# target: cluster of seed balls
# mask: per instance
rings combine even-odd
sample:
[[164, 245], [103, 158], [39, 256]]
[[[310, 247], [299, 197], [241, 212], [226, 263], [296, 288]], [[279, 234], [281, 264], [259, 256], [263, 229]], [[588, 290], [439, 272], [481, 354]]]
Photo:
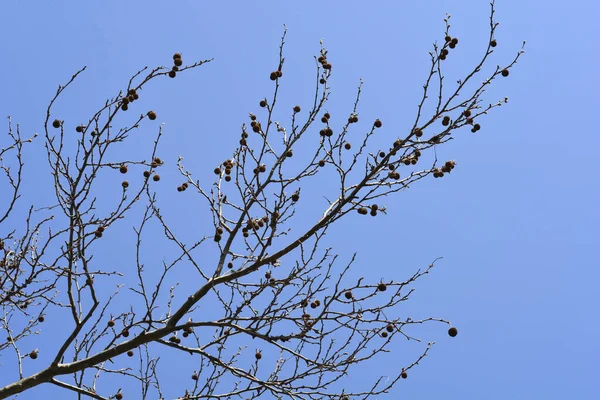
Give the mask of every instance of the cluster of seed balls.
[[[225, 174], [226, 175], [224, 179], [228, 182], [232, 179], [231, 177], [232, 169], [235, 164], [233, 160], [227, 159], [219, 167], [215, 168], [213, 172], [217, 175], [221, 175], [222, 171], [221, 166], [224, 168]], [[266, 172], [266, 168], [265, 166], [265, 170]]]
[[180, 53], [175, 53], [173, 56], [173, 62], [174, 64], [171, 70], [168, 74], [169, 77], [174, 78], [176, 77], [176, 73], [179, 71], [179, 67], [182, 66], [182, 58]]
[[[380, 207], [376, 204], [374, 204], [370, 206], [370, 215], [372, 216], [376, 216], [379, 208]], [[367, 208], [365, 207], [361, 207], [357, 209], [357, 212], [362, 215], [367, 215], [369, 212]]]
[[451, 160], [446, 162], [444, 166], [438, 169], [434, 170], [433, 174], [434, 178], [439, 178], [443, 177], [445, 173], [449, 173], [455, 168], [456, 162], [453, 160]]

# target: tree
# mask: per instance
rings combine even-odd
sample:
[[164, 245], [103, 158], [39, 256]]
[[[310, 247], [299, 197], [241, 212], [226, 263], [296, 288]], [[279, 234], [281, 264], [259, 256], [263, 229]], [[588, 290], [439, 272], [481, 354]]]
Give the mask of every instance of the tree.
[[[413, 125], [383, 149], [370, 144], [377, 133], [386, 129], [381, 120], [359, 121], [360, 86], [346, 121], [338, 126], [326, 110], [334, 61], [323, 46], [315, 58], [316, 78], [313, 104], [293, 106], [289, 127], [275, 121], [279, 92], [283, 83], [285, 30], [279, 48], [279, 64], [268, 76], [274, 86], [271, 97], [260, 99], [256, 110], [242, 126], [238, 147], [214, 169], [215, 181], [208, 187], [192, 176], [179, 157], [175, 168], [181, 176], [173, 188], [182, 195], [196, 195], [204, 200], [212, 216], [212, 226], [191, 240], [183, 239], [159, 204], [158, 182], [170, 163], [160, 158], [162, 127], [158, 128], [150, 153], [132, 159], [139, 146], [132, 143], [132, 135], [157, 123], [158, 111], [141, 111], [136, 103], [155, 79], [175, 78], [212, 60], [185, 64], [181, 54], [173, 54], [172, 66], [141, 70], [130, 79], [126, 87], [81, 123], [55, 115], [53, 106], [86, 68], [82, 69], [58, 90], [48, 106], [43, 138], [57, 199], [49, 203], [32, 204], [24, 215], [14, 215], [24, 182], [25, 146], [35, 138], [24, 138], [10, 120], [1, 155], [5, 177], [0, 237], [2, 328], [7, 338], [0, 340], [0, 352], [6, 357], [2, 375], [14, 367], [19, 378], [0, 389], [0, 398], [7, 398], [48, 382], [84, 397], [122, 399], [126, 394], [112, 383], [124, 378], [139, 381], [144, 398], [170, 397], [164, 390], [177, 391], [180, 398], [256, 398], [263, 395], [279, 398], [366, 398], [387, 392], [427, 355], [432, 342], [412, 362], [359, 390], [346, 390], [345, 382], [358, 365], [369, 365], [399, 337], [417, 340], [407, 329], [428, 322], [446, 323], [450, 337], [459, 331], [443, 318], [409, 319], [398, 315], [398, 306], [410, 298], [413, 284], [432, 270], [436, 261], [404, 278], [374, 279], [368, 276], [351, 282], [348, 276], [356, 255], [344, 262], [325, 245], [325, 235], [336, 222], [351, 213], [366, 218], [385, 215], [386, 207], [379, 201], [427, 177], [443, 178], [455, 170], [454, 160], [438, 160], [434, 149], [450, 141], [461, 128], [477, 133], [484, 115], [508, 100], [486, 105], [482, 100], [488, 84], [509, 74], [523, 50], [507, 66], [492, 68], [481, 84], [477, 83], [496, 46], [494, 6], [491, 2], [489, 42], [480, 60], [448, 91], [442, 76], [444, 62], [458, 45], [458, 38], [452, 37], [448, 15], [443, 41], [430, 52], [431, 60]], [[307, 224], [303, 203], [307, 183], [322, 174], [335, 175], [339, 193], [327, 203], [317, 219]], [[107, 236], [127, 236], [133, 223], [135, 265], [123, 269], [96, 263]], [[159, 354], [192, 355], [196, 364], [187, 387], [165, 389]], [[55, 349], [23, 347], [29, 337], [44, 333], [45, 319], [59, 320], [65, 313], [70, 318], [64, 321]], [[171, 250], [151, 270], [143, 257], [145, 243]], [[121, 173], [118, 191], [106, 194], [99, 184], [102, 179], [113, 179]], [[39, 358], [45, 363], [36, 374], [24, 375], [22, 366]], [[139, 368], [134, 370], [127, 356], [136, 358]], [[216, 257], [215, 265], [204, 264], [209, 255]], [[367, 131], [357, 140], [358, 126]]]

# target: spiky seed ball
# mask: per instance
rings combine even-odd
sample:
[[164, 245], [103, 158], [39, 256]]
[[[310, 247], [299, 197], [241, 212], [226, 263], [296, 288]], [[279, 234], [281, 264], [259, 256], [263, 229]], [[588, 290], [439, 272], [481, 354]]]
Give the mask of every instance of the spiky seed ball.
[[298, 193], [294, 193], [291, 197], [291, 198], [293, 202], [297, 202], [299, 199], [299, 195]]
[[260, 351], [257, 351], [255, 354], [255, 358], [258, 360], [260, 360], [262, 357], [262, 355]]
[[222, 171], [221, 170], [221, 169], [217, 167], [217, 168], [214, 169], [214, 173], [217, 175], [220, 175]]
[[308, 301], [307, 299], [303, 299], [300, 303], [301, 307], [307, 307], [308, 305]]
[[157, 117], [157, 115], [155, 111], [149, 111], [147, 114], [148, 118], [151, 120], [155, 120]]
[[373, 208], [370, 212], [370, 215], [374, 217], [377, 216], [377, 210], [373, 210]]
[[113, 327], [115, 324], [114, 320], [110, 320], [107, 322], [107, 326], [109, 327]]
[[150, 165], [151, 165], [151, 168], [155, 168], [158, 167], [158, 162], [157, 164], [154, 160]]
[[330, 119], [331, 116], [330, 115], [327, 111], [323, 116], [324, 118], [329, 119]]
[[412, 165], [416, 165], [417, 163], [417, 159], [415, 158], [411, 158], [410, 163]]
[[182, 192], [184, 189], [180, 186], [178, 186], [177, 189], [178, 192]]
[[175, 342], [177, 338], [175, 336], [171, 336], [168, 340], [170, 341], [168, 342]]
[[182, 336], [185, 338], [187, 338], [189, 335], [189, 333], [187, 332], [183, 332]]
[[418, 149], [416, 149], [414, 153], [415, 157], [417, 157], [417, 158], [421, 156], [421, 151]]
[[223, 234], [224, 231], [222, 227], [217, 227], [216, 229], [216, 233], [219, 234]]
[[365, 207], [362, 207], [358, 208], [357, 212], [361, 215], [365, 215], [369, 212], [368, 211]]
[[133, 99], [136, 100], [138, 100], [139, 99], [139, 95], [136, 93], [133, 94]]
[[127, 354], [129, 357], [133, 357], [134, 356], [134, 352], [131, 350], [130, 349], [127, 353]]
[[292, 157], [293, 155], [293, 154], [292, 150], [288, 150], [286, 153], [286, 157]]
[[121, 110], [123, 111], [127, 111], [128, 109], [128, 105], [124, 103], [121, 106]]
[[481, 128], [480, 124], [477, 123], [473, 125], [473, 129], [476, 131], [480, 130]]
[[301, 110], [300, 106], [296, 105], [297, 106], [294, 106], [293, 110], [295, 113], [299, 113]]
[[320, 84], [325, 84], [326, 82], [327, 81], [323, 78], [322, 78], [319, 80]]
[[386, 291], [387, 287], [386, 284], [382, 283], [380, 283], [379, 285], [378, 283], [377, 290], [382, 292]]
[[129, 186], [129, 182], [126, 180], [125, 179], [122, 183], [122, 187], [125, 188], [127, 188]]
[[127, 165], [124, 164], [120, 166], [119, 170], [122, 174], [126, 174], [128, 172], [128, 168]]
[[504, 78], [505, 77], [509, 76], [509, 71], [507, 69], [503, 69], [501, 72], [501, 74]]
[[445, 37], [445, 42], [451, 42], [452, 38], [452, 37], [448, 35], [446, 36]]
[[184, 190], [187, 189], [188, 185], [188, 184], [189, 183], [185, 182], [181, 185]]
[[330, 137], [333, 135], [333, 130], [329, 127], [325, 129], [325, 136]]
[[122, 100], [122, 104], [129, 104], [130, 102], [130, 101], [128, 97], [124, 97]]
[[150, 176], [150, 171], [144, 171], [143, 174], [144, 177], [147, 178]]
[[395, 172], [393, 177], [392, 178], [397, 180], [400, 179], [400, 174], [397, 172]]
[[259, 102], [260, 107], [264, 107], [263, 108], [267, 106], [267, 104], [266, 99], [265, 101], [264, 99]]
[[61, 121], [60, 121], [57, 119], [56, 119], [52, 122], [52, 126], [55, 128], [59, 128], [61, 125]]
[[374, 123], [374, 125], [376, 128], [380, 128], [382, 126], [382, 122], [378, 119], [376, 119]]
[[320, 167], [324, 167], [325, 166], [325, 162], [324, 160], [320, 160], [318, 163], [318, 164]]
[[103, 233], [99, 231], [95, 231], [95, 235], [97, 238], [101, 238], [103, 235]]
[[191, 379], [195, 381], [199, 380], [198, 379], [198, 375], [194, 373], [193, 375], [192, 373]]
[[395, 327], [391, 324], [389, 324], [386, 326], [386, 330], [391, 333], [392, 331], [393, 333], [394, 328]]
[[115, 399], [117, 400], [121, 400], [123, 398], [123, 394], [119, 392], [120, 393], [116, 393], [115, 395]]
[[261, 174], [262, 173], [266, 172], [266, 165], [263, 164], [259, 166], [258, 170]]
[[277, 70], [276, 73], [278, 78], [281, 78], [283, 74], [281, 70]]
[[40, 322], [44, 322], [45, 320], [44, 316], [42, 315], [41, 314], [38, 318], [39, 323]]
[[265, 274], [265, 278], [268, 280], [271, 279], [271, 274], [268, 270]]
[[252, 127], [253, 132], [257, 133], [260, 132], [261, 127], [260, 126], [258, 123], [256, 124]]
[[452, 327], [448, 329], [448, 335], [451, 337], [456, 337], [458, 332], [457, 329], [458, 328]]
[[458, 43], [458, 38], [452, 38], [451, 43], [452, 44], [457, 45]]
[[449, 53], [450, 52], [446, 49], [442, 49], [441, 54], [445, 56], [447, 56]]
[[467, 118], [469, 118], [470, 117], [472, 113], [471, 114], [471, 110], [467, 109], [468, 110], [463, 111], [463, 115]]
[[319, 56], [317, 60], [319, 63], [323, 63], [325, 61], [325, 57], [321, 55], [322, 56]]
[[76, 132], [81, 133], [83, 132], [84, 128], [84, 126], [82, 125], [80, 125], [76, 127]]
[[278, 72], [274, 71], [270, 73], [270, 80], [275, 81], [278, 77], [277, 73]]
[[444, 126], [448, 126], [450, 123], [450, 117], [448, 116], [444, 116], [443, 120], [442, 121], [442, 125]]
[[136, 93], [136, 89], [132, 88], [133, 89], [129, 89], [127, 95], [128, 93], [128, 97], [130, 95], [134, 95]]
[[222, 239], [221, 235], [216, 234], [214, 237], [214, 241], [217, 242], [218, 242]]
[[228, 262], [227, 267], [230, 269], [232, 269], [234, 265], [232, 262]]
[[383, 151], [379, 153], [379, 156], [382, 158], [384, 158], [386, 154], [385, 155], [385, 151], [384, 153]]
[[493, 40], [491, 40], [490, 45], [491, 47], [495, 47], [497, 46], [497, 42], [494, 38]]
[[420, 128], [416, 128], [414, 132], [416, 137], [419, 138], [423, 136], [423, 132]]
[[354, 115], [352, 118], [352, 122], [351, 120], [352, 123], [357, 123], [358, 121], [358, 116]]
[[324, 65], [323, 63], [323, 68], [326, 70], [330, 70], [332, 69], [332, 65], [329, 63], [325, 63]]
[[182, 58], [180, 57], [182, 57], [180, 53], [174, 53], [173, 56], [173, 60], [180, 59]]
[[402, 379], [406, 379], [408, 376], [407, 372], [406, 371], [402, 371], [401, 375]]
[[182, 59], [180, 58], [174, 60], [174, 65], [178, 67], [182, 65]]
[[227, 175], [228, 176], [224, 176], [226, 177], [224, 178], [226, 182], [230, 182], [232, 180], [231, 176]]
[[456, 46], [456, 44], [455, 44], [451, 42], [451, 44], [450, 42], [448, 46], [450, 49], [454, 49]]
[[171, 70], [171, 72], [175, 72], [175, 73], [179, 71], [179, 68], [178, 67], [174, 65]]
[[328, 119], [326, 117], [322, 117], [321, 120], [321, 122], [326, 123], [328, 122]]
[[38, 358], [38, 354], [37, 351], [32, 351], [29, 355], [31, 359], [35, 360], [36, 359]]
[[439, 59], [443, 61], [444, 59], [445, 61], [447, 57], [445, 56], [447, 55], [442, 54], [439, 56]]
[[381, 332], [381, 336], [384, 338], [385, 338], [389, 335], [388, 334], [386, 331], [382, 331], [384, 332]]
[[160, 179], [160, 175], [157, 174], [153, 176], [153, 181], [158, 182]]
[[351, 144], [348, 142], [347, 141], [344, 145], [344, 147], [346, 150], [350, 150], [351, 148]]
[[314, 309], [318, 307], [317, 303], [316, 305], [316, 302], [313, 301], [310, 305], [310, 307]]
[[129, 335], [129, 331], [126, 329], [122, 331], [121, 335], [124, 337], [128, 337]]

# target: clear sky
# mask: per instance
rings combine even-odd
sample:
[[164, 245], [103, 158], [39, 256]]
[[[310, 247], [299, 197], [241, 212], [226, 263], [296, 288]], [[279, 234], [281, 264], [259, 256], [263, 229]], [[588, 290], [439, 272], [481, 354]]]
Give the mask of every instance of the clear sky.
[[[568, 2], [497, 1], [498, 45], [487, 70], [511, 60], [526, 39], [526, 52], [508, 78], [496, 81], [485, 99], [492, 103], [508, 95], [509, 103], [482, 119], [482, 130], [475, 135], [463, 130], [454, 142], [439, 149], [439, 157], [458, 161], [452, 176], [439, 180], [427, 179], [384, 202], [389, 215], [369, 220], [348, 217], [327, 239], [337, 253], [345, 256], [358, 250], [357, 274], [400, 280], [442, 255], [434, 272], [419, 284], [413, 299], [398, 310], [400, 316], [449, 318], [459, 329], [459, 335], [451, 340], [442, 325], [423, 326], [419, 336], [437, 343], [428, 357], [395, 387], [389, 398], [534, 399], [593, 399], [599, 396], [600, 324], [598, 320], [600, 268], [600, 198], [598, 118], [600, 80], [598, 72], [598, 1], [586, 0]], [[380, 117], [390, 137], [412, 125], [433, 42], [443, 40], [443, 17], [450, 12], [454, 35], [461, 41], [446, 65], [450, 83], [468, 69], [487, 43], [489, 3], [482, 0], [446, 1], [221, 1], [130, 1], [3, 1], [0, 29], [1, 85], [0, 112], [18, 122], [24, 135], [42, 132], [46, 108], [59, 83], [65, 83], [81, 66], [89, 67], [55, 109], [73, 126], [125, 85], [129, 77], [143, 66], [169, 65], [173, 51], [183, 52], [186, 62], [214, 57], [214, 61], [172, 81], [165, 80], [143, 93], [145, 105], [156, 110], [167, 131], [161, 153], [171, 166], [164, 183], [177, 176], [173, 166], [178, 154], [185, 158], [185, 166], [207, 180], [214, 166], [227, 157], [239, 139], [239, 128], [262, 97], [272, 93], [268, 73], [276, 68], [283, 23], [288, 29], [282, 98], [285, 104], [309, 105], [315, 60], [322, 38], [334, 66], [328, 110], [338, 118], [348, 115], [360, 77], [364, 80], [361, 116], [366, 122]], [[39, 139], [26, 161], [30, 179], [39, 179], [40, 188], [26, 187], [26, 198], [51, 196], [44, 152]], [[395, 355], [381, 360], [381, 374], [403, 367], [406, 342], [394, 344]], [[182, 197], [165, 189], [162, 208]], [[127, 242], [114, 241], [113, 254], [127, 250]], [[0, 360], [0, 377], [8, 373], [9, 358]], [[21, 399], [39, 398], [39, 390], [22, 395]], [[43, 334], [36, 345], [43, 349], [48, 338]], [[25, 373], [36, 372], [35, 366], [28, 362]]]

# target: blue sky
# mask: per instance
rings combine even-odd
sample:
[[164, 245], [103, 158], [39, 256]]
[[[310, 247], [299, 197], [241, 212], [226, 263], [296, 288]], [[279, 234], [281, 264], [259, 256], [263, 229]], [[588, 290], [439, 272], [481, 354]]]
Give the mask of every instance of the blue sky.
[[[451, 340], [441, 325], [424, 326], [419, 336], [437, 343], [423, 363], [395, 387], [389, 398], [531, 399], [593, 399], [600, 391], [595, 374], [600, 358], [598, 310], [600, 195], [598, 168], [597, 90], [599, 86], [596, 18], [600, 10], [598, 2], [530, 2], [497, 1], [498, 45], [487, 71], [512, 59], [526, 39], [526, 52], [508, 78], [496, 81], [485, 98], [492, 103], [508, 95], [509, 103], [484, 118], [479, 133], [461, 132], [455, 141], [438, 149], [438, 157], [457, 160], [457, 167], [448, 179], [427, 179], [385, 201], [388, 216], [368, 220], [350, 216], [328, 235], [329, 244], [342, 256], [358, 250], [357, 273], [400, 280], [442, 255], [434, 273], [421, 282], [412, 300], [398, 310], [399, 315], [416, 317], [434, 316], [449, 319], [459, 328], [459, 335]], [[334, 117], [348, 115], [360, 77], [364, 80], [360, 120], [381, 119], [389, 137], [411, 126], [426, 74], [431, 43], [442, 40], [445, 12], [451, 13], [452, 32], [461, 42], [446, 64], [450, 83], [459, 77], [483, 51], [487, 41], [488, 1], [377, 1], [311, 2], [164, 2], [152, 1], [106, 2], [7, 2], [2, 5], [3, 21], [0, 28], [2, 62], [0, 111], [20, 124], [24, 136], [42, 131], [46, 108], [57, 87], [83, 66], [89, 67], [57, 105], [55, 112], [74, 126], [127, 83], [127, 79], [143, 66], [168, 65], [175, 50], [183, 53], [186, 62], [210, 58], [214, 61], [173, 80], [163, 80], [144, 92], [145, 105], [156, 110], [166, 132], [161, 152], [171, 166], [161, 184], [179, 179], [173, 166], [178, 155], [184, 156], [186, 167], [206, 181], [215, 165], [227, 157], [239, 139], [239, 127], [261, 98], [272, 93], [268, 73], [276, 68], [283, 23], [287, 26], [285, 74], [282, 80], [282, 104], [310, 104], [314, 69], [314, 57], [323, 38], [334, 68], [331, 99], [327, 107]], [[26, 169], [36, 186], [26, 186], [25, 198], [39, 200], [52, 195], [40, 139], [26, 159]], [[401, 369], [407, 343], [396, 343], [394, 356], [382, 360], [382, 370]], [[131, 242], [124, 238], [110, 242], [112, 255], [127, 251]], [[163, 209], [181, 198], [172, 190], [162, 189]], [[4, 375], [9, 359], [0, 360], [0, 375]], [[193, 229], [182, 224], [182, 234], [193, 235]], [[41, 335], [37, 345], [42, 349], [49, 338]], [[20, 398], [37, 398], [38, 390]], [[138, 143], [148, 143], [155, 130]], [[35, 366], [26, 365], [26, 372], [35, 372]], [[290, 117], [282, 111], [280, 121]]]

